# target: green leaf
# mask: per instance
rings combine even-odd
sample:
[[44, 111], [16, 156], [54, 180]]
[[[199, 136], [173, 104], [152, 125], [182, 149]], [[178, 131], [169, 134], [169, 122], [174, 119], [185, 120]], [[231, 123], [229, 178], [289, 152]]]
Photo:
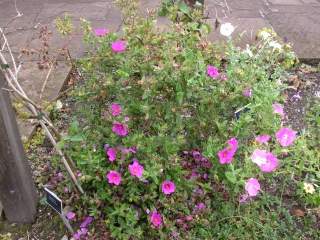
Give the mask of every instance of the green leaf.
[[185, 3], [184, 2], [180, 2], [179, 6], [179, 10], [183, 13], [189, 15], [190, 14], [190, 10], [189, 6]]
[[9, 65], [7, 64], [0, 64], [0, 68], [3, 70], [10, 68], [9, 67]]
[[232, 183], [236, 183], [237, 180], [236, 177], [233, 172], [226, 172], [225, 175], [228, 180]]

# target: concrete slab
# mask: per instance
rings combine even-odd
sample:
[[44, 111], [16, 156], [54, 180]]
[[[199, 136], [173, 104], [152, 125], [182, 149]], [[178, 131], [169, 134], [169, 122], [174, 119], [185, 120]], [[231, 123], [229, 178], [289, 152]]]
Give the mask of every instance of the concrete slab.
[[290, 12], [288, 13], [284, 12], [272, 13], [268, 14], [267, 17], [269, 21], [274, 28], [277, 33], [282, 37], [288, 39], [289, 42], [293, 43], [293, 49], [297, 54], [299, 58], [308, 59], [320, 59], [320, 17], [320, 8], [313, 14], [298, 14]]
[[278, 5], [303, 5], [303, 2], [299, 0], [268, 0], [271, 4]]
[[37, 62], [27, 62], [23, 64], [21, 70], [19, 80], [24, 90], [29, 94], [31, 99], [36, 102], [40, 101], [41, 99], [45, 101], [51, 101], [55, 99], [58, 95], [61, 89], [64, 84], [69, 73], [72, 67], [63, 62], [58, 62], [58, 64], [52, 71], [49, 77], [45, 86], [45, 90], [42, 95], [42, 98], [40, 98], [42, 86], [43, 86], [49, 69], [39, 70]]
[[[264, 27], [269, 27], [270, 29], [271, 25], [266, 20], [260, 17], [261, 18], [228, 18], [226, 22], [230, 22], [233, 26], [237, 27], [231, 37], [235, 40], [237, 45], [243, 47], [247, 44], [253, 43], [255, 41], [255, 37], [258, 30]], [[220, 28], [217, 28], [209, 34], [209, 40], [214, 41], [226, 41], [225, 37], [221, 36], [220, 32]], [[212, 27], [214, 30], [215, 19], [209, 19], [208, 22]], [[241, 41], [237, 40], [237, 38], [241, 33]]]
[[320, 5], [320, 1], [316, 0], [300, 0], [304, 3], [314, 5]]
[[[205, 0], [205, 6], [206, 12], [210, 18], [215, 19], [217, 14], [220, 21], [232, 23], [239, 26], [236, 32], [241, 32], [242, 30], [246, 30], [246, 39], [241, 42], [250, 42], [251, 36], [251, 32], [254, 33], [258, 28], [266, 26], [271, 27], [277, 32], [279, 36], [287, 40], [292, 43], [299, 58], [310, 59], [320, 59], [320, 17], [320, 0], [246, 0], [242, 1], [232, 0], [227, 0], [228, 8], [226, 5], [224, 0]], [[219, 39], [216, 33], [211, 33], [210, 39], [215, 40]], [[210, 20], [214, 22], [216, 20]]]
[[[46, 102], [55, 100], [63, 86], [72, 67], [67, 65], [63, 62], [59, 62], [57, 66], [53, 69], [49, 77], [43, 93], [41, 99], [41, 90], [44, 84], [45, 79], [49, 69], [41, 70], [39, 69], [36, 61], [31, 61], [23, 64], [19, 77], [19, 80], [23, 88], [28, 95], [33, 101], [38, 102]], [[36, 127], [36, 121], [33, 119], [18, 119], [18, 124], [20, 133], [22, 140], [26, 140], [30, 138], [34, 132]]]

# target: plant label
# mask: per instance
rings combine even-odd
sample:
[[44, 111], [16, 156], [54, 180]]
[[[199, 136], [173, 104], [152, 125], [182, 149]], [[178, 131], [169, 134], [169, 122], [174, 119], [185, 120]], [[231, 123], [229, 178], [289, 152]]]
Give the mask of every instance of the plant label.
[[44, 188], [46, 195], [46, 200], [47, 204], [51, 206], [51, 208], [52, 208], [56, 211], [61, 215], [62, 213], [62, 200], [54, 193], [48, 189], [46, 188]]

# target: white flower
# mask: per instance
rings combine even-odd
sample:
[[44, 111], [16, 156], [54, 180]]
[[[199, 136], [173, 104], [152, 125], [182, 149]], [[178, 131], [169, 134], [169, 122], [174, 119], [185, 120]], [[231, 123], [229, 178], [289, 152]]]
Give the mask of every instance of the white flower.
[[276, 49], [280, 51], [281, 49], [282, 51], [282, 45], [276, 41], [271, 41], [269, 44], [269, 46], [273, 48], [275, 51]]
[[59, 99], [56, 103], [56, 109], [60, 110], [61, 108], [62, 110], [63, 104]]
[[220, 30], [220, 34], [227, 37], [231, 36], [231, 35], [235, 29], [235, 27], [230, 23], [225, 23], [221, 25]]
[[259, 35], [260, 35], [260, 37], [264, 40], [266, 40], [271, 37], [271, 34], [269, 32], [265, 31], [261, 31]]
[[313, 194], [315, 191], [314, 185], [313, 184], [304, 182], [304, 190], [306, 193]]
[[248, 44], [246, 45], [246, 49], [242, 52], [246, 54], [251, 58], [253, 57], [253, 54]]

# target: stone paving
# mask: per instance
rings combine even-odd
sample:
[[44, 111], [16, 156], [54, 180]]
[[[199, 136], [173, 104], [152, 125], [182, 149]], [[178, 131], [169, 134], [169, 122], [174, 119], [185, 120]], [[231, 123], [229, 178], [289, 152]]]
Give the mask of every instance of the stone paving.
[[[49, 51], [54, 55], [56, 50], [65, 46], [67, 39], [63, 41], [55, 29], [55, 19], [67, 13], [71, 16], [76, 27], [80, 25], [80, 17], [90, 20], [94, 27], [106, 27], [112, 31], [120, 31], [122, 23], [121, 13], [112, 0], [16, 0], [17, 9], [24, 15], [9, 24], [6, 32], [14, 53], [23, 63], [20, 79], [23, 85], [31, 94], [32, 99], [38, 102], [42, 85], [48, 70], [39, 71], [36, 56], [20, 55], [21, 49], [38, 49], [41, 44], [39, 33], [41, 26], [47, 26], [52, 33], [49, 42], [50, 46]], [[208, 21], [213, 27], [217, 19], [221, 22], [231, 22], [236, 27], [236, 32], [243, 35], [240, 45], [254, 41], [256, 31], [263, 27], [271, 27], [286, 41], [293, 43], [294, 49], [300, 58], [309, 59], [320, 59], [320, 0], [205, 0], [205, 15]], [[51, 74], [44, 92], [43, 100], [49, 101], [55, 99], [64, 83], [71, 67], [61, 61]], [[0, 0], [0, 26], [6, 26], [6, 23], [16, 15], [14, 0]], [[82, 43], [80, 31], [76, 28], [75, 32], [71, 37], [69, 46], [72, 56], [78, 58], [86, 52]], [[162, 0], [140, 0], [140, 12], [144, 15], [150, 9], [158, 8]], [[28, 137], [33, 129], [30, 123], [20, 123], [22, 135]], [[209, 39], [220, 41], [224, 40], [217, 29], [210, 34]], [[163, 27], [168, 24], [168, 20], [159, 17], [159, 25]]]
[[[205, 0], [205, 13], [208, 17], [210, 22], [214, 22], [216, 17], [222, 22], [229, 22], [238, 27], [236, 32], [244, 34], [245, 43], [254, 39], [254, 34], [256, 30], [262, 27], [272, 27], [284, 40], [292, 43], [295, 51], [300, 59], [320, 59], [320, 0], [233, 0]], [[215, 39], [218, 34], [217, 30], [211, 34], [211, 39]]]

